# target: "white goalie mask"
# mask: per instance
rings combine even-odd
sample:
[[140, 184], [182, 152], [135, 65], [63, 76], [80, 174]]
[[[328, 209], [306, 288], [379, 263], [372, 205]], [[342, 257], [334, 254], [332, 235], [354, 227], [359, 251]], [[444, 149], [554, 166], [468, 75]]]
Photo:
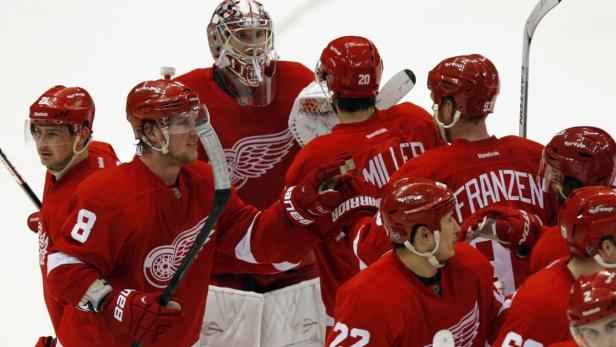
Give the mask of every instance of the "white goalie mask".
[[271, 102], [275, 94], [275, 83], [274, 78], [278, 56], [274, 48], [274, 37], [271, 19], [261, 3], [253, 0], [224, 0], [215, 10], [207, 29], [208, 41], [212, 55], [215, 60], [216, 70], [220, 75], [226, 88], [234, 95], [240, 105], [265, 106]]

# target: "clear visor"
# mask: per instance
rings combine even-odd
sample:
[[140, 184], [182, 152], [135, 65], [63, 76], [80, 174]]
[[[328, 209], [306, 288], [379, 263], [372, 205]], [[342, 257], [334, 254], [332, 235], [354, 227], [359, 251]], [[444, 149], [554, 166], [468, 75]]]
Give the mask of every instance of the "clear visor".
[[[197, 109], [177, 114], [172, 117], [167, 128], [167, 132], [171, 135], [176, 134], [185, 134], [196, 130], [196, 123], [199, 118], [203, 117], [201, 110]], [[207, 113], [207, 109], [205, 109], [206, 115]]]
[[44, 146], [58, 146], [62, 145], [73, 144], [75, 140], [75, 136], [71, 134], [69, 130], [71, 125], [65, 124], [48, 124], [36, 122], [32, 123], [30, 119], [25, 119], [24, 134], [25, 143], [29, 145]]

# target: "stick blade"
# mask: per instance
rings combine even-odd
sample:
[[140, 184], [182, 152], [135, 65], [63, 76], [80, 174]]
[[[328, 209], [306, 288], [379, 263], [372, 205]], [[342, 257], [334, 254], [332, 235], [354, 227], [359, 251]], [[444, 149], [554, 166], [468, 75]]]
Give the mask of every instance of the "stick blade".
[[526, 22], [525, 29], [527, 37], [532, 38], [533, 34], [542, 18], [551, 10], [559, 4], [562, 0], [540, 0], [534, 8], [528, 18]]
[[407, 94], [412, 90], [416, 82], [416, 78], [413, 72], [409, 69], [405, 69], [395, 74], [381, 89], [378, 94], [376, 100], [376, 108], [380, 110], [388, 109], [396, 104]]

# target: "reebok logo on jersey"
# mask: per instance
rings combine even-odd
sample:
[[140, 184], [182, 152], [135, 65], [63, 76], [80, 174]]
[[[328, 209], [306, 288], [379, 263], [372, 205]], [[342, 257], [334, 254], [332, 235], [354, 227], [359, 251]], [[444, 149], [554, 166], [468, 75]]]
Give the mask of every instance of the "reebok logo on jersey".
[[370, 139], [376, 136], [384, 133], [388, 131], [386, 128], [382, 128], [366, 135], [364, 136], [369, 139]]
[[339, 205], [332, 213], [332, 221], [334, 222], [341, 216], [345, 213], [353, 209], [360, 207], [369, 207], [369, 206], [378, 208], [378, 204], [374, 198], [369, 196], [357, 196], [347, 200]]
[[483, 159], [498, 156], [500, 156], [500, 152], [498, 151], [493, 151], [495, 152], [479, 153], [477, 155], [479, 159]]
[[611, 213], [615, 210], [614, 209], [613, 207], [607, 207], [603, 205], [598, 205], [598, 206], [590, 208], [588, 210], [590, 214], [605, 213]]
[[34, 112], [33, 115], [35, 117], [48, 117], [48, 113], [46, 112]]

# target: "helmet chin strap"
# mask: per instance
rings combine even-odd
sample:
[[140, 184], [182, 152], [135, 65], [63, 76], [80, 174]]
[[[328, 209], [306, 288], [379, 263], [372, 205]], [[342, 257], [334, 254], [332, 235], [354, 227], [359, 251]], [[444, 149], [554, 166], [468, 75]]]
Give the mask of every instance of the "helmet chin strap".
[[461, 114], [459, 110], [456, 110], [453, 121], [449, 124], [447, 125], [442, 122], [439, 118], [439, 105], [434, 103], [432, 107], [433, 111], [433, 117], [435, 121], [437, 124], [438, 129], [442, 139], [447, 142], [449, 142], [446, 135], [445, 130], [450, 128], [454, 126], [460, 118]]
[[616, 268], [616, 264], [612, 263], [608, 263], [604, 261], [602, 257], [598, 254], [597, 253], [594, 257], [594, 259], [598, 264], [607, 269], [612, 269]]
[[446, 265], [435, 258], [435, 254], [438, 250], [440, 243], [440, 231], [436, 229], [433, 233], [435, 238], [435, 245], [433, 249], [429, 252], [418, 252], [408, 239], [406, 242], [405, 240], [404, 245], [408, 250], [417, 255], [423, 257], [427, 257], [428, 261], [433, 267], [437, 268], [441, 268]]
[[76, 148], [80, 138], [80, 135], [76, 135], [73, 145], [71, 158], [63, 168], [59, 170], [49, 170], [54, 176], [57, 180], [58, 179], [64, 175], [73, 165], [73, 164], [77, 157], [87, 149], [90, 143], [90, 139], [87, 140], [82, 149], [78, 151]]
[[156, 151], [161, 152], [165, 154], [169, 152], [168, 146], [169, 142], [169, 137], [168, 128], [163, 128], [165, 129], [161, 129], [162, 135], [163, 133], [164, 139], [159, 147], [155, 146], [144, 134], [141, 138], [143, 142], [147, 144], [150, 148]]

